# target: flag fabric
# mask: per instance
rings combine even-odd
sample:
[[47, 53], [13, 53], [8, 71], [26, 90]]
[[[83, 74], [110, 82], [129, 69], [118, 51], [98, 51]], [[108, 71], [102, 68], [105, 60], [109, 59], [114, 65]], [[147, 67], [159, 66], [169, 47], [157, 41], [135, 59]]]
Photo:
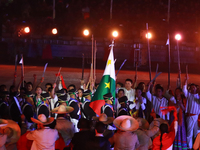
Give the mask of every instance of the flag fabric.
[[19, 64], [23, 64], [23, 57], [22, 57], [19, 63]]
[[169, 39], [168, 37], [166, 44], [167, 45], [169, 45]]
[[[106, 104], [105, 103], [103, 96], [104, 95], [108, 93], [111, 93], [113, 97], [114, 101], [115, 100], [115, 74], [114, 59], [113, 50], [113, 46], [111, 46], [110, 54], [109, 55], [106, 65], [104, 73], [99, 85], [93, 97], [92, 98], [90, 105], [90, 107], [94, 110], [96, 114], [100, 116], [101, 112], [101, 107]], [[114, 103], [116, 102], [112, 102]]]

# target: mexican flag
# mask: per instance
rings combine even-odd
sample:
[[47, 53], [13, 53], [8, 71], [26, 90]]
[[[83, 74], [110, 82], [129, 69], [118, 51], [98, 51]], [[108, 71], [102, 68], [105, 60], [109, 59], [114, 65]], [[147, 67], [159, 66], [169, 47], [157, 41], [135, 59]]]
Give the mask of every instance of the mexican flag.
[[112, 95], [114, 98], [115, 101], [115, 74], [114, 59], [113, 50], [113, 46], [111, 46], [110, 54], [109, 55], [106, 65], [104, 73], [99, 85], [93, 97], [92, 98], [90, 105], [90, 107], [94, 110], [97, 115], [100, 115], [101, 113], [101, 107], [106, 104], [105, 103], [103, 96], [104, 95], [108, 93], [112, 93]]

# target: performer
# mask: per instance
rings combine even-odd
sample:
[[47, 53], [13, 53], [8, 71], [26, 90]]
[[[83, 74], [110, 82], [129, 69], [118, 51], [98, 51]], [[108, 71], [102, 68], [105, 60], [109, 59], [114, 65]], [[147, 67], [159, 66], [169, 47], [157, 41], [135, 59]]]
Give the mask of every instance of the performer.
[[[36, 109], [40, 104], [44, 104], [43, 103], [47, 105], [48, 106], [49, 105], [48, 101], [47, 101], [41, 97], [42, 92], [42, 88], [39, 86], [37, 87], [36, 88], [36, 94], [34, 98], [34, 102]], [[48, 92], [47, 94], [49, 94]], [[43, 94], [43, 96], [44, 96], [44, 95]]]
[[7, 121], [3, 119], [0, 119], [0, 146], [0, 150], [6, 150], [6, 147], [5, 146], [7, 138], [7, 135], [2, 128], [1, 130], [1, 127], [3, 127], [7, 125]]
[[177, 131], [178, 126], [177, 115], [177, 111], [175, 107], [174, 106], [170, 106], [166, 109], [161, 111], [172, 111], [173, 109], [174, 113], [173, 114], [175, 119], [174, 120], [171, 125], [168, 131], [168, 125], [166, 124], [162, 124], [160, 125], [160, 129], [161, 135], [160, 135], [153, 140], [153, 150], [161, 150], [159, 149], [166, 150], [172, 150], [173, 146], [173, 144]]
[[149, 90], [150, 90], [150, 86], [153, 84], [151, 82], [148, 87], [146, 95], [147, 95], [147, 97], [150, 101], [151, 103], [152, 101], [152, 105], [154, 110], [157, 115], [158, 118], [161, 118], [165, 120], [169, 120], [169, 113], [165, 114], [167, 115], [163, 115], [163, 112], [162, 114], [160, 107], [167, 107], [168, 105], [168, 100], [164, 97], [163, 96], [163, 90], [164, 90], [162, 86], [158, 85], [155, 86], [155, 92], [156, 90], [155, 96], [152, 96], [152, 95]]
[[187, 134], [187, 139], [188, 149], [192, 149], [193, 143], [193, 138], [194, 140], [197, 135], [197, 132], [198, 128], [197, 123], [200, 107], [200, 103], [199, 98], [200, 98], [197, 92], [197, 86], [195, 84], [191, 84], [190, 87], [190, 93], [187, 89], [187, 84], [188, 76], [186, 76], [185, 83], [183, 87], [183, 92], [187, 100], [186, 107], [186, 116]]
[[128, 100], [126, 96], [124, 96], [118, 99], [119, 103], [121, 106], [118, 111], [118, 116], [125, 115], [129, 115], [126, 102], [128, 101], [126, 100]]
[[105, 113], [108, 117], [113, 117], [113, 108], [112, 103], [113, 97], [111, 93], [106, 93], [108, 94], [103, 95], [103, 97], [105, 101], [105, 105], [101, 107], [101, 113]]
[[73, 107], [74, 109], [75, 110], [70, 113], [70, 119], [73, 124], [74, 122], [75, 128], [75, 132], [78, 132], [79, 131], [77, 126], [78, 122], [78, 120], [79, 120], [81, 116], [80, 115], [80, 109], [78, 105], [78, 101], [76, 99], [76, 90], [74, 89], [69, 90], [68, 92], [70, 96], [70, 100], [66, 102], [69, 103], [66, 105]]
[[90, 105], [91, 100], [92, 96], [91, 98], [92, 92], [90, 90], [86, 90], [88, 91], [83, 92], [83, 96], [85, 99], [85, 100], [82, 104], [81, 106], [82, 108], [81, 112], [84, 118], [88, 119], [88, 120], [92, 119], [93, 116], [96, 116], [96, 114], [93, 110], [89, 105]]
[[139, 143], [137, 135], [132, 131], [136, 131], [139, 127], [138, 121], [131, 117], [126, 115], [123, 115], [118, 117], [113, 121], [114, 125], [118, 128], [118, 130], [109, 140], [112, 146], [113, 145], [114, 145], [114, 149], [131, 149], [129, 150], [137, 149], [139, 147]]
[[134, 102], [133, 101], [135, 98], [135, 89], [132, 88], [133, 84], [133, 81], [130, 79], [126, 79], [125, 82], [125, 87], [121, 89], [124, 89], [125, 95], [126, 97], [127, 95], [128, 101]]
[[59, 130], [58, 131], [62, 136], [64, 140], [65, 144], [66, 148], [67, 146], [68, 148], [71, 141], [75, 131], [74, 130], [74, 126], [72, 122], [71, 122], [65, 117], [66, 115], [74, 110], [72, 107], [68, 106], [60, 105], [60, 106], [53, 109], [52, 112], [53, 113], [59, 114], [58, 115], [56, 120], [56, 124], [55, 129]]
[[173, 97], [171, 94], [170, 101], [172, 102], [172, 106], [173, 105], [177, 108], [178, 118], [178, 129], [176, 137], [173, 145], [173, 149], [176, 150], [183, 149], [187, 149], [187, 142], [186, 135], [185, 118], [185, 113], [186, 101], [187, 101], [184, 95], [183, 94], [182, 89], [180, 88], [176, 88], [175, 93], [175, 94]]
[[33, 144], [32, 145], [31, 150], [42, 149], [54, 150], [55, 148], [55, 141], [59, 138], [58, 133], [59, 132], [55, 129], [51, 129], [48, 125], [50, 125], [54, 120], [54, 118], [53, 117], [49, 118], [45, 118], [47, 117], [43, 114], [40, 114], [38, 117], [38, 121], [37, 119], [31, 118], [32, 121], [36, 123], [37, 123], [38, 129], [33, 131], [29, 132], [26, 137], [30, 140], [33, 140]]
[[142, 88], [141, 90], [138, 86], [136, 89], [136, 100], [135, 98], [134, 103], [129, 106], [132, 110], [133, 109], [131, 112], [132, 116], [134, 117], [147, 118], [145, 117], [146, 115], [146, 105], [147, 101], [146, 98], [142, 97]]

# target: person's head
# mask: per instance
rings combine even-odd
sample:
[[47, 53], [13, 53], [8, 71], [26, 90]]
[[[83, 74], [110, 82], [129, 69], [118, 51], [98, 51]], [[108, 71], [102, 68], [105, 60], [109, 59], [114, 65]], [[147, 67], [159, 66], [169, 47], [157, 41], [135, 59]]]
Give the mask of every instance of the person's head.
[[163, 92], [164, 90], [162, 86], [160, 85], [156, 85], [155, 87], [156, 93], [155, 93], [158, 98], [162, 98]]
[[142, 89], [139, 87], [137, 87], [136, 90], [136, 97], [140, 97], [142, 94]]
[[86, 118], [82, 118], [80, 119], [79, 120], [78, 125], [77, 125], [79, 129], [83, 129], [82, 130], [86, 129], [90, 129], [90, 124], [89, 120], [85, 119]]
[[122, 87], [123, 87], [123, 83], [119, 82], [116, 84], [116, 89], [118, 89]]
[[41, 95], [42, 91], [42, 88], [39, 86], [37, 86], [35, 91], [37, 95]]
[[10, 93], [12, 93], [16, 92], [16, 87], [13, 85], [11, 85], [10, 87], [10, 91], [9, 89]]
[[26, 85], [27, 92], [28, 91], [32, 91], [33, 87], [33, 84], [31, 82], [27, 82]]
[[84, 92], [82, 88], [79, 88], [78, 91], [78, 97], [82, 97], [83, 96], [83, 92]]
[[102, 122], [98, 121], [100, 122], [96, 122], [95, 129], [95, 133], [97, 134], [98, 133], [103, 134], [106, 129], [106, 125]]
[[196, 94], [197, 88], [197, 87], [193, 82], [190, 86], [190, 90], [192, 94]]
[[145, 90], [145, 83], [144, 82], [140, 82], [138, 85], [138, 89], [139, 87], [142, 91], [143, 93]]
[[124, 96], [124, 90], [123, 89], [119, 89], [118, 92], [118, 98], [120, 98]]
[[161, 136], [160, 135], [160, 140], [161, 146], [160, 144], [160, 149], [162, 149], [162, 137], [164, 133], [168, 133], [168, 125], [164, 123], [162, 123], [159, 128], [160, 128]]
[[74, 84], [70, 84], [67, 88], [68, 92], [69, 91], [73, 89], [77, 90], [76, 89], [76, 86]]
[[130, 79], [126, 79], [125, 82], [125, 88], [128, 90], [130, 90], [133, 84], [133, 81]]
[[175, 91], [175, 97], [180, 97], [182, 94], [182, 89], [180, 88], [176, 88]]
[[161, 134], [168, 133], [168, 125], [166, 123], [162, 123], [159, 128], [160, 128], [160, 130]]
[[45, 86], [46, 93], [47, 91], [48, 93], [48, 89], [51, 87], [53, 87], [51, 83], [46, 83]]
[[23, 87], [21, 88], [20, 89], [20, 97], [23, 98], [26, 96], [27, 89]]
[[6, 85], [2, 84], [1, 86], [0, 84], [0, 92], [5, 91], [7, 91], [7, 89]]
[[49, 93], [51, 93], [53, 89], [53, 87], [49, 87], [48, 90]]

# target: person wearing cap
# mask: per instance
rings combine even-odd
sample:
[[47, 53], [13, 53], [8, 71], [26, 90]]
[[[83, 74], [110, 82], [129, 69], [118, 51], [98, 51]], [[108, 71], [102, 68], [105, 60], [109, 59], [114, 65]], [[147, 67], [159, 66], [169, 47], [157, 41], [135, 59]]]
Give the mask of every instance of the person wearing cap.
[[194, 83], [190, 85], [190, 91], [187, 90], [187, 86], [188, 76], [186, 76], [185, 83], [183, 87], [183, 92], [187, 100], [186, 105], [186, 111], [185, 109], [186, 117], [186, 123], [187, 129], [186, 127], [187, 141], [188, 149], [192, 149], [193, 144], [193, 140], [197, 135], [198, 126], [197, 123], [200, 107], [200, 97], [198, 93], [197, 92], [197, 85], [194, 84]]
[[76, 90], [74, 89], [69, 90], [68, 92], [70, 96], [70, 100], [68, 101], [66, 101], [68, 107], [69, 106], [70, 106], [74, 108], [74, 112], [73, 110], [70, 114], [70, 118], [71, 122], [75, 125], [75, 132], [78, 132], [79, 131], [77, 126], [78, 122], [78, 121], [80, 118], [80, 109], [78, 105], [78, 101], [76, 99]]
[[101, 107], [101, 113], [105, 113], [108, 117], [113, 117], [113, 106], [112, 105], [113, 97], [111, 93], [106, 93], [108, 94], [103, 95], [103, 97], [105, 101], [105, 105]]
[[73, 108], [69, 106], [65, 106], [61, 104], [62, 105], [60, 105], [52, 110], [52, 114], [53, 113], [57, 114], [56, 124], [55, 129], [57, 129], [59, 133], [60, 133], [64, 140], [66, 148], [68, 145], [69, 147], [69, 145], [71, 141], [75, 131], [73, 123], [68, 120], [65, 116], [74, 110]]
[[151, 137], [152, 137], [159, 131], [159, 127], [160, 123], [158, 119], [157, 120], [156, 115], [154, 111], [152, 111], [150, 115], [154, 118], [153, 123], [152, 121], [153, 125], [153, 126], [150, 130], [149, 128], [149, 124], [147, 120], [143, 118], [139, 118], [135, 119], [137, 120], [139, 124], [139, 128], [137, 129], [135, 133], [137, 134], [140, 146], [139, 146], [138, 150], [146, 150], [150, 149], [150, 148], [152, 145]]
[[7, 121], [3, 119], [0, 119], [0, 145], [0, 150], [6, 150], [5, 144], [7, 139], [7, 135], [4, 130], [4, 129], [1, 128], [2, 127], [7, 125]]
[[118, 112], [117, 116], [125, 115], [129, 115], [126, 102], [128, 101], [126, 100], [128, 100], [126, 96], [124, 96], [120, 98], [119, 97], [118, 101], [121, 106], [117, 112]]
[[37, 123], [38, 129], [35, 130], [30, 132], [26, 135], [27, 139], [32, 140], [33, 140], [33, 144], [32, 145], [31, 150], [37, 150], [41, 149], [55, 150], [55, 141], [59, 138], [58, 133], [59, 132], [55, 129], [51, 129], [51, 128], [47, 126], [50, 125], [54, 120], [54, 118], [53, 117], [47, 118], [44, 114], [40, 114], [38, 117], [38, 119], [31, 118], [31, 120], [35, 123]]
[[112, 146], [113, 144], [114, 146], [114, 150], [134, 150], [138, 148], [139, 147], [139, 143], [137, 135], [137, 134], [133, 132], [135, 131], [139, 128], [139, 124], [137, 120], [131, 117], [126, 115], [123, 115], [118, 117], [113, 121], [114, 125], [119, 129], [117, 131], [109, 140]]
[[83, 96], [85, 99], [86, 100], [82, 103], [81, 108], [81, 112], [83, 117], [90, 120], [93, 116], [96, 116], [96, 114], [93, 110], [89, 105], [90, 105], [91, 99], [92, 97], [91, 96], [92, 94], [90, 90], [86, 90], [88, 91], [83, 92]]

